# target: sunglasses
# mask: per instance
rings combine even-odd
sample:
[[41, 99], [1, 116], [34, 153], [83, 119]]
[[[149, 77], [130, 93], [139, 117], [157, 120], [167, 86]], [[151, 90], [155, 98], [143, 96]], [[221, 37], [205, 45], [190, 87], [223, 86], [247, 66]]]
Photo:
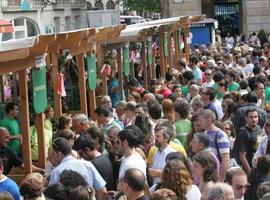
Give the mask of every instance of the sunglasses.
[[205, 74], [205, 76], [211, 76], [213, 74]]

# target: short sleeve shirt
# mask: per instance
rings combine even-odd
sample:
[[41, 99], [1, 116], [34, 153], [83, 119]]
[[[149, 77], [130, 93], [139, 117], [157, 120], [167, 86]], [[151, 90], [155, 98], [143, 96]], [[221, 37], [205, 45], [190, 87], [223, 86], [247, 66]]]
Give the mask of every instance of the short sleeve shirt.
[[8, 147], [2, 147], [0, 150], [0, 157], [2, 158], [3, 162], [4, 170], [3, 174], [6, 175], [10, 172], [13, 166], [16, 167], [20, 166], [24, 163], [23, 162], [20, 157], [17, 156], [11, 148], [7, 146]]
[[[18, 136], [19, 134], [19, 128], [18, 123], [15, 119], [7, 117], [4, 117], [0, 122], [0, 126], [5, 127], [9, 132], [10, 136]], [[20, 152], [20, 145], [19, 140], [10, 140], [8, 144], [11, 149], [17, 154]]]

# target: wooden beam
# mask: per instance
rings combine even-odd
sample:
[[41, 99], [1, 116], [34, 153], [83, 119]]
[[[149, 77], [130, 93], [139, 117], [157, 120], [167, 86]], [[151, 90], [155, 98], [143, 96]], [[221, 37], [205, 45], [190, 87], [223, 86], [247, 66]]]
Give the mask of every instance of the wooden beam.
[[104, 47], [103, 49], [102, 45], [99, 44], [96, 46], [97, 50], [97, 65], [99, 74], [102, 76], [102, 93], [104, 96], [108, 94], [107, 82], [107, 78], [106, 75], [102, 74], [101, 75], [101, 70], [103, 66], [104, 54]]
[[185, 56], [187, 63], [189, 61], [190, 53], [190, 45], [187, 40], [187, 37], [189, 37], [189, 27], [185, 27], [185, 34], [184, 38], [185, 52]]
[[47, 149], [45, 147], [45, 139], [44, 122], [44, 114], [42, 113], [38, 113], [35, 119], [35, 125], [37, 130], [38, 146], [39, 165], [39, 166], [44, 169], [45, 169], [46, 159], [46, 153]]
[[78, 68], [79, 76], [79, 81], [80, 99], [81, 112], [87, 115], [87, 102], [86, 85], [85, 69], [84, 62], [84, 55], [85, 54], [81, 53], [77, 55], [76, 54], [76, 59]]
[[31, 150], [30, 135], [30, 131], [29, 127], [30, 127], [29, 113], [28, 94], [28, 82], [27, 73], [26, 69], [24, 69], [18, 72], [20, 84], [19, 83], [20, 99], [20, 100], [21, 119], [23, 119], [21, 122], [21, 127], [22, 141], [24, 168], [25, 174], [31, 173], [32, 171], [32, 165]]
[[123, 49], [119, 48], [117, 50], [117, 58], [118, 74], [119, 87], [118, 91], [119, 89], [120, 99], [122, 100], [124, 99], [123, 86], [123, 66], [121, 61], [122, 56], [121, 52], [122, 52], [121, 50]]
[[95, 90], [92, 90], [88, 89], [89, 101], [88, 103], [90, 107], [89, 111], [90, 109], [90, 114], [91, 120], [96, 121], [95, 108], [96, 110], [96, 99]]
[[3, 75], [0, 75], [0, 90], [1, 94], [0, 95], [0, 101], [3, 102], [5, 101], [5, 97], [4, 92], [5, 94], [4, 90], [5, 92], [4, 87], [4, 82]]
[[24, 49], [19, 49], [8, 51], [0, 52], [0, 63], [14, 60], [21, 59], [25, 58], [29, 56], [29, 52], [30, 52], [29, 48], [22, 48]]
[[148, 72], [147, 68], [148, 64], [147, 63], [146, 51], [145, 44], [147, 43], [143, 42], [142, 43], [142, 53], [141, 57], [142, 59], [143, 75], [144, 88], [147, 90], [148, 90]]
[[161, 77], [164, 78], [165, 78], [166, 63], [165, 59], [164, 50], [164, 32], [161, 32], [160, 35], [160, 69]]
[[58, 54], [56, 53], [51, 53], [52, 71], [53, 86], [54, 102], [55, 117], [58, 118], [62, 115], [62, 107], [61, 96], [62, 95], [58, 94], [57, 88], [58, 84], [58, 73], [59, 75], [58, 68]]
[[179, 42], [180, 38], [178, 38], [178, 31], [176, 31], [178, 30], [174, 31], [173, 36], [174, 40], [175, 52], [175, 58], [176, 62], [175, 62], [177, 66], [178, 59], [179, 60], [180, 59], [179, 56], [179, 50], [180, 52], [179, 46]]
[[130, 71], [130, 79], [133, 80], [134, 80], [135, 76], [134, 62], [132, 61], [130, 65], [131, 65], [130, 68], [131, 66]]
[[[172, 43], [171, 32], [168, 32], [168, 59], [169, 71], [172, 71], [172, 62], [173, 64], [172, 59], [172, 47], [171, 49]], [[166, 73], [168, 70], [168, 68], [166, 68]]]

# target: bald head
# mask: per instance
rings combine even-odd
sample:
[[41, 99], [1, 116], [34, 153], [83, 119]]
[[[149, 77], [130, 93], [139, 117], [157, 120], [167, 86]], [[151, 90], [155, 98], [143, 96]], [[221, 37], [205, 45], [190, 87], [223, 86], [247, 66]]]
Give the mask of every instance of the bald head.
[[135, 168], [130, 168], [125, 172], [124, 179], [125, 181], [134, 192], [139, 192], [144, 190], [145, 185], [146, 181], [145, 176], [141, 171]]
[[143, 101], [146, 102], [148, 102], [150, 100], [155, 100], [155, 95], [152, 93], [146, 93], [143, 97]]
[[8, 146], [7, 145], [9, 141], [9, 132], [6, 128], [2, 127], [0, 127], [0, 147], [4, 146]]

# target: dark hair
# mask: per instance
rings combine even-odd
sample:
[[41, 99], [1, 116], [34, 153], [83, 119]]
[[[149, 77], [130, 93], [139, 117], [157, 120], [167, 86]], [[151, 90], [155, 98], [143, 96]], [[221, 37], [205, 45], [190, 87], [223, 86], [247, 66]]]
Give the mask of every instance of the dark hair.
[[134, 124], [146, 135], [150, 133], [152, 128], [152, 126], [149, 118], [146, 114], [140, 113], [139, 113], [136, 118], [135, 121], [135, 123]]
[[161, 118], [162, 108], [161, 110], [161, 105], [155, 100], [150, 100], [147, 102], [147, 106], [148, 108], [149, 114], [151, 117], [151, 118], [156, 120]]
[[59, 152], [60, 152], [65, 156], [71, 153], [72, 149], [71, 146], [66, 138], [59, 137], [55, 139], [52, 142], [52, 147], [54, 151]]
[[55, 183], [57, 184], [53, 184], [49, 186], [45, 189], [43, 193], [45, 196], [46, 197], [51, 199], [60, 200], [67, 200], [66, 188], [60, 183]]
[[84, 178], [79, 172], [72, 170], [64, 170], [60, 175], [59, 177], [60, 183], [68, 189], [71, 188], [76, 188], [78, 186], [88, 186], [88, 184]]
[[93, 189], [91, 189], [86, 186], [79, 186], [75, 188], [70, 190], [69, 193], [69, 198], [67, 199], [72, 200], [92, 200], [93, 196], [94, 198], [94, 193]]
[[128, 83], [128, 86], [135, 87], [139, 87], [140, 86], [139, 82], [135, 79], [132, 79], [134, 80], [130, 80]]
[[8, 102], [5, 107], [5, 112], [8, 113], [16, 107], [14, 106], [18, 106], [18, 104], [14, 102]]
[[189, 61], [195, 64], [197, 64], [199, 61], [198, 57], [193, 55], [193, 56], [190, 57]]
[[99, 116], [103, 115], [105, 117], [109, 117], [110, 116], [110, 112], [108, 108], [104, 106], [99, 106], [95, 109], [95, 113]]
[[124, 142], [124, 140], [127, 140], [129, 146], [132, 147], [136, 147], [138, 144], [138, 136], [136, 132], [134, 135], [134, 131], [130, 129], [126, 129], [126, 128], [122, 130], [118, 133], [118, 137], [120, 138], [121, 142]]
[[[160, 104], [162, 104], [162, 102], [164, 99], [163, 95], [161, 94], [154, 94], [156, 102]], [[153, 99], [152, 101], [154, 101]]]
[[265, 175], [269, 173], [270, 171], [270, 155], [268, 154], [264, 154], [266, 155], [261, 156], [258, 161], [257, 166], [258, 171], [261, 175]]
[[103, 134], [101, 129], [97, 127], [90, 127], [92, 128], [88, 128], [84, 134], [88, 135], [95, 140], [98, 139], [99, 144], [103, 144], [105, 140], [104, 138], [104, 134]]
[[134, 135], [137, 135], [138, 139], [137, 138], [138, 142], [137, 140], [137, 146], [139, 145], [143, 146], [145, 141], [146, 135], [137, 125], [130, 125], [124, 128], [127, 129], [128, 129], [134, 132]]
[[167, 82], [168, 82], [172, 80], [173, 78], [173, 77], [172, 73], [168, 71], [167, 73], [166, 71], [165, 78]]
[[175, 112], [177, 112], [182, 119], [186, 119], [188, 117], [189, 111], [189, 105], [187, 101], [183, 99], [178, 99], [174, 102], [173, 106], [174, 105]]
[[218, 180], [217, 173], [217, 165], [216, 160], [212, 154], [206, 151], [199, 151], [193, 158], [193, 160], [197, 162], [205, 169], [203, 173], [203, 181], [206, 182], [211, 181], [215, 182]]
[[257, 94], [253, 92], [248, 92], [250, 93], [247, 93], [246, 99], [248, 103], [257, 103], [258, 99], [258, 98]]
[[263, 84], [265, 83], [258, 81], [256, 82], [255, 83], [255, 89], [258, 89], [259, 85], [261, 84], [265, 85]]
[[248, 81], [246, 79], [242, 79], [239, 84], [240, 88], [243, 89], [247, 89], [248, 87]]
[[142, 108], [145, 113], [148, 113], [148, 108], [146, 103], [137, 103], [136, 108]]
[[61, 130], [55, 133], [57, 134], [54, 135], [54, 139], [58, 138], [59, 137], [65, 138], [65, 139], [69, 140], [73, 138], [74, 138], [75, 135], [72, 130], [68, 129], [63, 129]]
[[258, 112], [256, 108], [253, 108], [251, 109], [246, 110], [245, 115], [247, 118], [249, 114], [251, 112], [257, 112], [258, 115]]
[[213, 79], [216, 83], [221, 81], [222, 79], [223, 81], [224, 76], [222, 72], [220, 71], [216, 71], [215, 73], [214, 71], [213, 78]]
[[58, 120], [58, 125], [57, 126], [58, 130], [61, 130], [66, 128], [66, 124], [67, 125], [70, 123], [71, 119], [68, 115], [61, 115]]
[[262, 71], [262, 67], [259, 65], [255, 65], [253, 69], [254, 76], [255, 75], [260, 74]]
[[139, 170], [134, 168], [129, 168], [131, 169], [126, 170], [125, 174], [123, 178], [124, 180], [129, 186], [133, 191], [138, 191], [136, 192], [143, 191], [145, 187], [146, 181], [144, 174]]
[[217, 91], [213, 88], [207, 87], [206, 90], [207, 88], [206, 92], [207, 96], [208, 94], [209, 96], [210, 101], [213, 101], [215, 98], [217, 94]]
[[194, 75], [193, 75], [192, 71], [185, 71], [183, 74], [183, 78], [187, 79], [189, 81], [193, 79], [194, 79]]
[[189, 172], [191, 176], [192, 174], [192, 170], [190, 162], [187, 157], [187, 155], [186, 157], [183, 153], [177, 152], [172, 152], [167, 155], [165, 160], [166, 160], [167, 163], [168, 161], [176, 159], [182, 161]]
[[80, 150], [86, 150], [84, 149], [89, 148], [91, 151], [95, 149], [95, 143], [93, 139], [87, 135], [83, 134], [85, 135], [79, 135], [81, 136], [74, 141], [73, 149], [77, 151]]

